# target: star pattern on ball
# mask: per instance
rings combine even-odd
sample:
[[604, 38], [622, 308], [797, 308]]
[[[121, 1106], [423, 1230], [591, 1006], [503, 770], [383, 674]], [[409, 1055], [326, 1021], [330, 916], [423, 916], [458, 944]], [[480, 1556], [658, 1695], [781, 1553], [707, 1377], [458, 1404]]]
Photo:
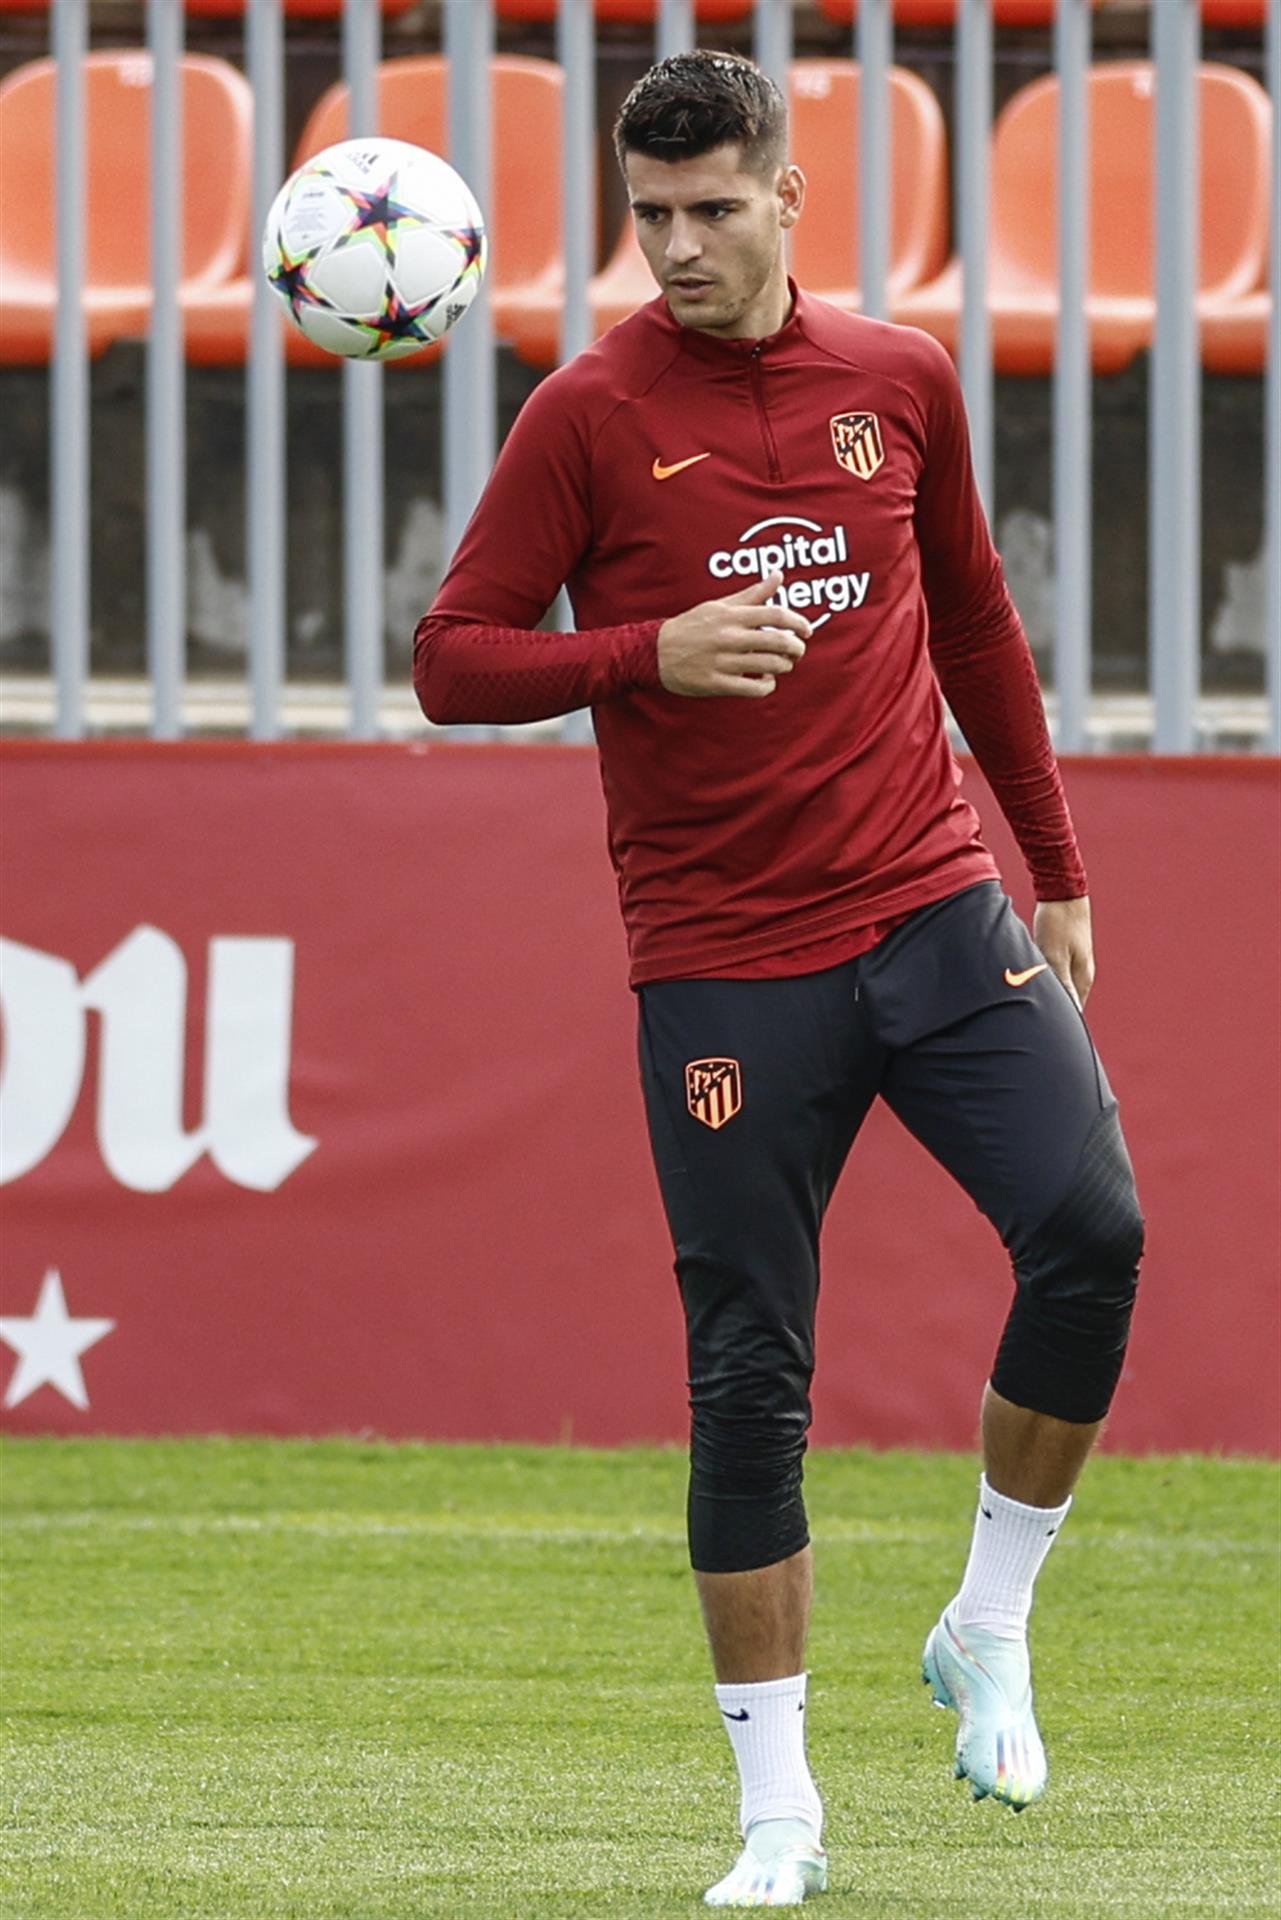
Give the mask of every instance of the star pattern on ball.
[[484, 242], [483, 232], [472, 226], [444, 229], [463, 254], [463, 263], [459, 276], [460, 280], [468, 270], [479, 265], [482, 259]]
[[415, 305], [406, 304], [390, 279], [386, 287], [383, 308], [377, 321], [364, 323], [372, 338], [369, 350], [370, 355], [380, 354], [391, 342], [407, 340], [426, 345], [434, 338], [421, 324], [423, 316], [437, 304], [436, 297]]
[[372, 233], [381, 241], [391, 265], [395, 265], [397, 236], [400, 231], [420, 228], [428, 223], [424, 215], [396, 197], [398, 175], [393, 171], [383, 183], [366, 191], [345, 185], [342, 191], [352, 210], [351, 217], [337, 245], [349, 244], [365, 234]]
[[328, 303], [313, 288], [306, 277], [312, 262], [310, 255], [296, 261], [285, 255], [282, 248], [280, 263], [271, 269], [268, 275], [269, 282], [282, 298], [288, 301], [292, 315], [296, 321], [304, 310], [329, 307]]

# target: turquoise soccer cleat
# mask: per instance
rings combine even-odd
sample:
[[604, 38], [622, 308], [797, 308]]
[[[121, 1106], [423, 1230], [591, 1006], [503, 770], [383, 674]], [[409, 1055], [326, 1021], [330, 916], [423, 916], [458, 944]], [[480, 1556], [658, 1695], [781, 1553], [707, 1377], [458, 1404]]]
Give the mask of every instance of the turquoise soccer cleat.
[[1019, 1812], [1040, 1798], [1048, 1781], [1045, 1752], [1035, 1719], [1026, 1641], [1003, 1637], [978, 1628], [957, 1628], [947, 1608], [925, 1642], [922, 1678], [932, 1689], [935, 1705], [954, 1708], [959, 1715], [955, 1767], [956, 1777], [969, 1779], [975, 1800], [989, 1796]]
[[[706, 1892], [704, 1902], [711, 1907], [735, 1908], [800, 1906], [811, 1894], [825, 1892], [827, 1885], [827, 1856], [817, 1844], [785, 1835], [781, 1845], [770, 1847], [770, 1836], [755, 1828], [749, 1832], [748, 1841], [730, 1873]], [[765, 1827], [795, 1828], [796, 1822], [762, 1822]]]

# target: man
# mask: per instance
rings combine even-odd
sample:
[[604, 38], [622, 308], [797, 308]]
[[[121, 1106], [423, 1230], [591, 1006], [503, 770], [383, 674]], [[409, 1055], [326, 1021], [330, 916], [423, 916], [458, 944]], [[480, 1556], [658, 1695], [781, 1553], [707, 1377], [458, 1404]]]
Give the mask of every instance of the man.
[[[860, 1122], [878, 1093], [969, 1192], [997, 1227], [1013, 1261], [1016, 1293], [981, 1409], [984, 1468], [972, 1549], [960, 1588], [927, 1639], [923, 1669], [938, 1702], [958, 1709], [957, 1773], [1016, 1809], [1041, 1795], [1047, 1768], [1032, 1709], [1026, 1634], [1033, 1585], [1114, 1391], [1128, 1332], [1143, 1231], [1114, 1101], [1079, 1013], [1093, 980], [1089, 900], [1025, 638], [1007, 593], [972, 479], [962, 400], [949, 359], [926, 335], [843, 314], [796, 289], [785, 275], [783, 237], [802, 214], [806, 182], [787, 156], [783, 98], [751, 61], [705, 51], [661, 61], [630, 92], [614, 131], [637, 231], [661, 295], [538, 388], [520, 415], [414, 649], [422, 707], [436, 721], [524, 722], [592, 704], [639, 1017], [643, 1088], [688, 1328], [692, 1419], [689, 1537], [721, 1711], [740, 1769], [742, 1854], [705, 1897], [711, 1906], [795, 1905], [826, 1885], [820, 1802], [805, 1758], [804, 1713], [811, 1560], [802, 1490], [822, 1216]], [[1016, 834], [1039, 896], [1032, 938], [1011, 912], [948, 750], [940, 685]], [[579, 631], [533, 631], [564, 581]]]

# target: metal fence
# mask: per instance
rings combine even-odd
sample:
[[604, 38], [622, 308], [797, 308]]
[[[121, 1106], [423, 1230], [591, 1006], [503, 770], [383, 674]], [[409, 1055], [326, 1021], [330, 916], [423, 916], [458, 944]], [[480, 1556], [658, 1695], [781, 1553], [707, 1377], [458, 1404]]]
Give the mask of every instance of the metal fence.
[[[1199, 713], [1200, 485], [1200, 367], [1195, 306], [1199, 189], [1196, 73], [1201, 31], [1198, 0], [1154, 0], [1149, 13], [1157, 95], [1155, 227], [1158, 305], [1151, 375], [1149, 593], [1152, 742], [1161, 751], [1186, 752], [1208, 737]], [[1102, 738], [1091, 693], [1091, 373], [1085, 313], [1091, 16], [1089, 0], [1058, 0], [1052, 51], [1060, 87], [1059, 328], [1053, 381], [1054, 625], [1052, 715], [1061, 749], [1081, 749]], [[51, 623], [56, 736], [71, 739], [86, 732], [89, 613], [89, 395], [82, 305], [85, 215], [82, 64], [88, 37], [88, 0], [55, 0], [50, 31], [57, 68], [57, 268], [60, 315], [51, 372]], [[155, 274], [147, 355], [147, 651], [153, 736], [173, 739], [182, 729], [185, 691], [184, 351], [176, 275]], [[273, 295], [257, 274], [247, 368], [246, 544], [249, 600], [249, 733], [268, 741], [284, 731], [286, 490], [283, 361]], [[992, 0], [957, 0], [953, 161], [956, 232], [965, 288], [958, 354], [981, 488], [991, 503], [994, 381], [986, 289], [993, 46]], [[364, 558], [383, 551], [382, 370], [352, 363], [342, 368], [347, 732], [373, 738], [386, 723], [380, 579]], [[595, 30], [591, 0], [559, 0], [555, 45], [564, 78], [566, 288], [561, 356], [587, 344], [594, 216]], [[482, 488], [496, 449], [495, 338], [484, 288], [443, 357], [444, 530], [451, 551]], [[863, 99], [857, 181], [865, 310], [885, 313], [892, 158], [888, 90], [894, 43], [892, 0], [861, 0], [849, 50], [861, 62]], [[1272, 142], [1271, 316], [1265, 402], [1265, 632], [1267, 709], [1257, 742], [1281, 750], [1281, 301], [1281, 200]], [[488, 63], [496, 42], [492, 0], [441, 0], [454, 163], [487, 206], [490, 176]], [[177, 0], [147, 0], [148, 41], [152, 58], [152, 259], [180, 258], [181, 98], [178, 81], [184, 12]], [[246, 63], [254, 97], [253, 230], [259, 232], [283, 174], [283, 26], [280, 0], [246, 0]], [[381, 24], [377, 0], [344, 0], [341, 52], [353, 135], [374, 133]], [[754, 54], [782, 81], [792, 54], [792, 0], [754, 0]], [[659, 0], [654, 41], [660, 54], [694, 45], [693, 0]], [[1281, 95], [1281, 0], [1269, 0], [1265, 34], [1269, 92]]]

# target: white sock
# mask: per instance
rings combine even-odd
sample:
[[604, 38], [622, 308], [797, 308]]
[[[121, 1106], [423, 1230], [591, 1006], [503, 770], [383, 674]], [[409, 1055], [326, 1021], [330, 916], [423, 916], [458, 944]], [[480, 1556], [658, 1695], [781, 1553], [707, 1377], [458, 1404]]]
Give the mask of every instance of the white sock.
[[1037, 1508], [1014, 1501], [991, 1488], [984, 1474], [980, 1480], [980, 1493], [971, 1549], [961, 1588], [950, 1609], [956, 1624], [979, 1627], [1008, 1638], [1022, 1638], [1026, 1631], [1037, 1574], [1072, 1504], [1071, 1497], [1057, 1508]]
[[737, 1761], [741, 1785], [740, 1826], [743, 1834], [762, 1820], [801, 1822], [816, 1844], [821, 1834], [822, 1804], [808, 1767], [805, 1750], [805, 1709], [807, 1674], [803, 1674], [761, 1683], [717, 1684], [714, 1693]]

